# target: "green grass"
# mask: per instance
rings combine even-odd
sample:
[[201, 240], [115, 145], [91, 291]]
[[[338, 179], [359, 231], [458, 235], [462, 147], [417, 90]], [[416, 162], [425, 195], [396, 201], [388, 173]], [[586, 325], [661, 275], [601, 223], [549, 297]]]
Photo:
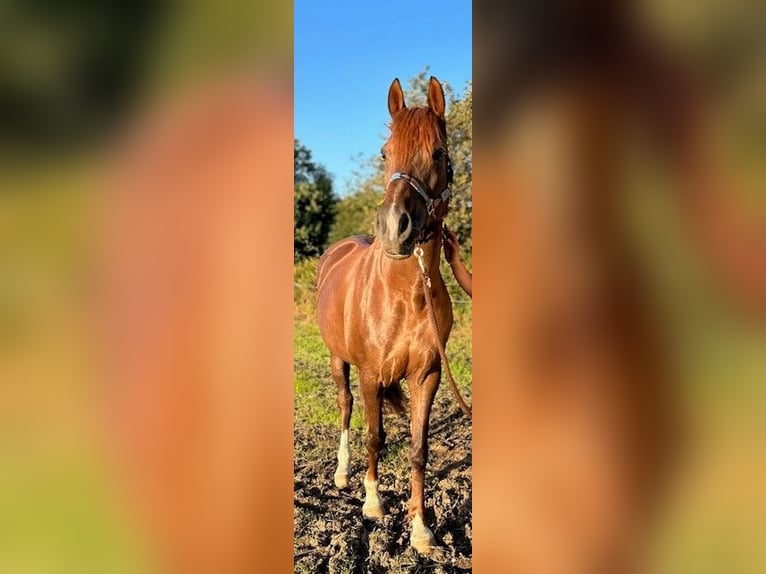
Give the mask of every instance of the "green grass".
[[[336, 401], [336, 386], [330, 375], [329, 356], [315, 323], [307, 319], [296, 323], [294, 339], [294, 392], [296, 424], [338, 426], [340, 421]], [[352, 428], [362, 428], [363, 421], [360, 409], [354, 409], [351, 422]]]

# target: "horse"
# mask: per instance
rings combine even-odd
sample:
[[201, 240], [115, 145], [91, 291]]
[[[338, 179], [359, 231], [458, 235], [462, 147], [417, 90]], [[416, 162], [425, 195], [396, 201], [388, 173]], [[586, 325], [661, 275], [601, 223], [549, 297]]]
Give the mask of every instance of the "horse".
[[[341, 417], [341, 431], [334, 482], [338, 488], [347, 488], [350, 468], [349, 424], [353, 403], [349, 377], [351, 364], [357, 367], [366, 423], [367, 472], [364, 478], [365, 496], [362, 512], [364, 517], [375, 520], [386, 514], [379, 492], [378, 459], [386, 438], [383, 426], [384, 401], [400, 413], [405, 411], [401, 380], [407, 381], [411, 422], [411, 495], [408, 511], [411, 527], [410, 545], [423, 555], [435, 547], [434, 535], [425, 522], [424, 479], [428, 456], [429, 415], [443, 373], [439, 345], [446, 346], [453, 323], [452, 303], [439, 269], [443, 220], [448, 213], [452, 171], [447, 145], [444, 92], [437, 78], [430, 77], [426, 107], [407, 107], [398, 77], [389, 87], [388, 108], [391, 117], [390, 136], [382, 149], [387, 185], [382, 203], [377, 210], [374, 236], [353, 236], [331, 245], [319, 260], [317, 272], [317, 315], [320, 333], [330, 353], [331, 372], [338, 389], [337, 400]], [[431, 305], [438, 332], [438, 341], [430, 320], [426, 289], [430, 290]], [[430, 287], [422, 280], [425, 273], [430, 279]]]

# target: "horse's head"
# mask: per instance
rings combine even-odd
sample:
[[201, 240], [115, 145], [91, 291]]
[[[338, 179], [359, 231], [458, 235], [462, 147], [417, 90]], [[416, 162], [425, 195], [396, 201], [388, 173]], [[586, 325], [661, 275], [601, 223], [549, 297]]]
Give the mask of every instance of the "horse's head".
[[388, 106], [392, 121], [390, 125], [390, 136], [381, 151], [385, 164], [385, 180], [387, 184], [383, 202], [377, 212], [376, 233], [387, 256], [396, 259], [410, 257], [417, 242], [424, 241], [440, 228], [442, 220], [447, 213], [452, 171], [448, 153], [445, 114], [445, 99], [442, 87], [436, 78], [431, 77], [428, 90], [427, 107], [407, 108], [399, 80], [395, 79], [389, 89]]

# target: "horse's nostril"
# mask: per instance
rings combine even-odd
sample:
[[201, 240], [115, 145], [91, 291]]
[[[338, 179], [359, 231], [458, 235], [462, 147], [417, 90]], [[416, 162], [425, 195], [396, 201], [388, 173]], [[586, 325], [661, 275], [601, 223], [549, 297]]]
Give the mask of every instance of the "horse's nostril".
[[410, 226], [410, 218], [407, 213], [403, 213], [400, 219], [399, 224], [399, 234], [400, 236], [406, 232]]

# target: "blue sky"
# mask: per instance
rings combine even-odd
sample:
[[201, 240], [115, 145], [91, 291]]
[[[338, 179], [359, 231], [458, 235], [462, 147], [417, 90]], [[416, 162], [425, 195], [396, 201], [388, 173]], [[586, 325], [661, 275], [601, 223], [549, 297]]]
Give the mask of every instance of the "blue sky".
[[361, 152], [365, 157], [377, 154], [387, 131], [387, 92], [393, 79], [398, 76], [405, 88], [408, 80], [429, 65], [429, 73], [446, 82], [459, 94], [472, 76], [472, 29], [471, 2], [454, 0], [434, 2], [392, 0], [386, 1], [297, 0], [294, 5], [294, 136], [311, 150], [315, 161], [324, 165], [333, 175], [337, 192], [344, 193], [356, 165], [355, 158]]

